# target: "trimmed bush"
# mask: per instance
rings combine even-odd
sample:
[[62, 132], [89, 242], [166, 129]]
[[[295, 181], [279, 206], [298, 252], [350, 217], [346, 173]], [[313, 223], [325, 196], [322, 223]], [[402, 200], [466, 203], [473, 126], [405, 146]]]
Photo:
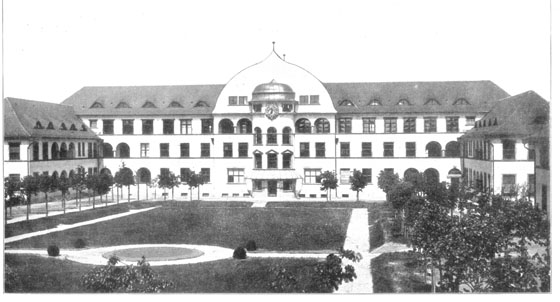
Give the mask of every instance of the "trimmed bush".
[[372, 232], [371, 245], [371, 249], [376, 248], [382, 246], [385, 242], [383, 227], [379, 221], [374, 224]]
[[255, 241], [253, 240], [249, 240], [246, 244], [246, 250], [249, 251], [253, 251], [257, 250], [257, 246]]
[[246, 252], [245, 248], [241, 247], [237, 247], [234, 251], [233, 256], [234, 259], [246, 259]]
[[60, 255], [60, 251], [58, 246], [54, 245], [49, 245], [47, 249], [48, 255], [54, 257], [55, 257]]
[[81, 249], [82, 248], [86, 247], [86, 241], [81, 238], [77, 239], [74, 243], [74, 247], [77, 248]]

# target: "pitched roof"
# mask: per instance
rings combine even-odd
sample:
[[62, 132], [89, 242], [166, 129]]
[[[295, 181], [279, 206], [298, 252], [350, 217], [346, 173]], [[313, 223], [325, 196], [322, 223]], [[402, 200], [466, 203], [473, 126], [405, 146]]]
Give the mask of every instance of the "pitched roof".
[[[72, 106], [77, 114], [81, 116], [94, 115], [113, 116], [130, 115], [169, 115], [192, 114], [211, 114], [214, 108], [218, 97], [224, 85], [180, 85], [176, 86], [126, 86], [104, 87], [84, 87], [62, 102], [63, 104]], [[203, 106], [195, 106], [202, 101]], [[131, 108], [126, 108], [126, 103]], [[155, 106], [148, 105], [147, 104], [151, 103]]]
[[523, 138], [535, 135], [548, 134], [548, 125], [550, 108], [549, 103], [533, 91], [528, 91], [523, 93], [500, 100], [481, 120], [477, 121], [474, 128], [466, 132], [463, 138], [474, 137], [481, 137], [496, 138], [501, 137], [505, 138], [510, 137]]
[[[384, 114], [413, 113], [448, 113], [452, 114], [467, 113], [484, 113], [489, 111], [493, 102], [509, 96], [505, 91], [490, 81], [445, 81], [443, 82], [389, 82], [367, 83], [323, 83], [330, 95], [336, 109], [340, 113], [380, 113]], [[396, 105], [402, 100], [407, 100], [411, 105]], [[379, 101], [380, 105], [374, 106], [369, 104]], [[354, 105], [347, 105], [346, 100], [350, 101]], [[464, 105], [454, 104], [457, 103], [469, 103]]]
[[[72, 107], [58, 104], [33, 101], [8, 97], [4, 99], [4, 136], [9, 139], [14, 138], [19, 139], [45, 137], [52, 138], [78, 138], [97, 139], [98, 137], [87, 127], [82, 132], [82, 120], [75, 115]], [[54, 129], [47, 129], [48, 123], [52, 123]], [[42, 126], [42, 130], [36, 127], [38, 121]], [[67, 130], [60, 130], [63, 122]], [[78, 130], [69, 130], [72, 124]]]

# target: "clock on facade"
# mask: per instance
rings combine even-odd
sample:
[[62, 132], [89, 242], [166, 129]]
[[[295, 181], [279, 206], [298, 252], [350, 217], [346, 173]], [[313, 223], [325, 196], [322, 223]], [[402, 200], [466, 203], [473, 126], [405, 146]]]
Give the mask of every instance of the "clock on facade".
[[271, 120], [274, 120], [279, 114], [279, 109], [277, 105], [275, 104], [271, 104], [267, 106], [265, 110], [265, 116]]

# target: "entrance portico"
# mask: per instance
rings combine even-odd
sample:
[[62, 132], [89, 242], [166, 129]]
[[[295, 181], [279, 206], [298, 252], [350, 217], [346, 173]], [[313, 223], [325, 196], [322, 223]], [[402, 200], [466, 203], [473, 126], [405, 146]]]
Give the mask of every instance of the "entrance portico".
[[252, 170], [246, 177], [247, 182], [246, 182], [248, 191], [251, 192], [252, 197], [264, 199], [277, 198], [293, 198], [298, 196], [298, 192], [297, 188], [301, 189], [301, 184], [302, 180], [301, 176], [292, 169], [284, 169], [280, 170]]

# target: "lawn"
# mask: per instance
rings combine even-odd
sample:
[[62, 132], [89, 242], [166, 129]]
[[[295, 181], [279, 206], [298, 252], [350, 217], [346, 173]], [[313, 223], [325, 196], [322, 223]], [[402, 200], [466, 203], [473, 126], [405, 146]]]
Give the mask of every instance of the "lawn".
[[163, 243], [216, 245], [231, 248], [244, 245], [248, 240], [255, 240], [259, 249], [283, 251], [292, 250], [335, 250], [343, 246], [351, 211], [350, 209], [284, 208], [245, 208], [231, 207], [227, 208], [195, 206], [171, 203], [167, 203], [160, 208], [104, 222], [30, 238], [5, 245], [9, 248], [45, 248], [50, 244], [57, 244], [61, 249], [73, 247], [73, 243], [79, 238], [85, 239], [89, 247], [96, 247], [131, 244]]
[[266, 207], [269, 208], [298, 207], [296, 208], [367, 208], [372, 207], [375, 203], [355, 202], [335, 202], [329, 201], [299, 202], [267, 202]]
[[[168, 292], [191, 293], [261, 293], [272, 292], [270, 284], [274, 275], [269, 270], [277, 265], [299, 276], [295, 292], [310, 291], [313, 268], [319, 261], [312, 259], [254, 259], [236, 260], [231, 259], [188, 265], [153, 267], [154, 271], [162, 278], [173, 282], [174, 286]], [[95, 267], [64, 260], [28, 255], [16, 255], [6, 254], [5, 262], [18, 278], [5, 288], [6, 292], [35, 293], [80, 293], [87, 292], [80, 285], [80, 277]], [[32, 270], [33, 274], [28, 273]]]
[[373, 289], [374, 293], [413, 293], [430, 292], [431, 288], [429, 284], [424, 281], [424, 266], [419, 262], [416, 254], [412, 252], [399, 252], [397, 253], [387, 253], [383, 254], [378, 257], [371, 260], [371, 268], [373, 280]]

